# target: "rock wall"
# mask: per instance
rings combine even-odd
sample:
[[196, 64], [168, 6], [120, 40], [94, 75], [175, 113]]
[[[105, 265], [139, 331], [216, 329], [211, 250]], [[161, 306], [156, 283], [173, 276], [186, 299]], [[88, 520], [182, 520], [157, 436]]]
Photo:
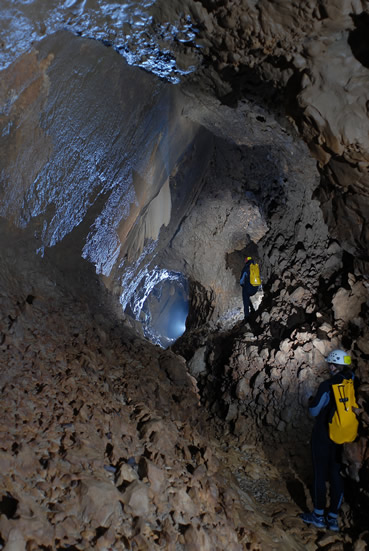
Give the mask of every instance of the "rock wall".
[[[180, 115], [181, 108], [180, 93], [148, 74], [126, 65], [115, 52], [94, 41], [83, 40], [65, 32], [59, 32], [41, 42], [38, 47], [22, 57], [2, 73], [0, 100], [4, 106], [1, 121], [1, 165], [2, 169], [1, 214], [20, 226], [38, 234], [40, 251], [55, 245], [83, 222], [86, 234], [80, 245], [83, 257], [95, 264], [97, 272], [108, 278], [115, 264], [127, 254], [132, 262], [139, 257], [146, 241], [156, 241], [161, 227], [169, 223], [173, 201], [169, 187], [169, 177], [196, 137], [199, 127]], [[138, 228], [133, 239], [127, 238], [135, 224]]]
[[215, 90], [227, 103], [245, 97], [259, 104], [267, 104], [272, 111], [278, 114], [285, 113], [297, 126], [319, 164], [322, 176], [322, 184], [318, 191], [324, 214], [332, 235], [338, 239], [345, 248], [361, 260], [367, 261], [367, 238], [365, 221], [368, 216], [368, 128], [369, 122], [367, 110], [368, 55], [364, 37], [368, 29], [369, 13], [365, 3], [340, 0], [327, 3], [316, 2], [260, 1], [255, 3], [243, 2], [201, 2], [207, 13], [197, 12], [202, 29], [199, 36], [205, 58], [214, 69]]

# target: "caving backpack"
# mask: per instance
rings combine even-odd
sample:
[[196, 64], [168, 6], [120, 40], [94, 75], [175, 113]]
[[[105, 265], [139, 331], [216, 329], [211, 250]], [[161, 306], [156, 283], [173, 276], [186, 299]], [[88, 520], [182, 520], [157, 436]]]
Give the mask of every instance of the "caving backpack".
[[256, 286], [260, 286], [261, 284], [259, 265], [256, 263], [251, 263], [250, 266], [250, 281], [251, 285]]
[[332, 389], [334, 396], [336, 405], [336, 409], [331, 421], [329, 424], [329, 435], [331, 440], [339, 444], [351, 442], [355, 440], [358, 432], [358, 420], [352, 408], [357, 408], [358, 406], [356, 402], [353, 379], [343, 379], [342, 382], [332, 385]]
[[253, 286], [260, 286], [261, 282], [259, 266], [258, 264], [253, 262], [250, 263], [249, 270], [244, 271], [240, 279], [240, 284], [241, 286], [245, 285], [245, 284], [249, 273], [249, 283]]

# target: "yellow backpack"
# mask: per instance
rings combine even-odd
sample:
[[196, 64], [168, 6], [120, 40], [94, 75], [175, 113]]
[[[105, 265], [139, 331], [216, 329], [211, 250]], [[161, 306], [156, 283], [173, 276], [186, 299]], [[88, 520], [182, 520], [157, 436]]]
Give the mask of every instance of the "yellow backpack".
[[256, 263], [251, 263], [250, 266], [250, 281], [251, 285], [256, 286], [260, 286], [261, 284], [259, 265]]
[[356, 401], [353, 380], [351, 379], [343, 379], [342, 383], [333, 384], [332, 387], [336, 404], [336, 410], [333, 416], [332, 420], [329, 424], [329, 433], [330, 439], [339, 444], [341, 444], [354, 441], [358, 432], [358, 421], [352, 408], [358, 408]]

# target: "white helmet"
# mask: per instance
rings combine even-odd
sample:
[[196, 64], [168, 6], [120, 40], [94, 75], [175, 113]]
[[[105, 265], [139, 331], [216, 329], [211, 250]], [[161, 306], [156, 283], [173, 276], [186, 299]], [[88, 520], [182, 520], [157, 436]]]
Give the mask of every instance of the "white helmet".
[[351, 365], [351, 358], [347, 353], [342, 350], [340, 350], [336, 349], [331, 352], [330, 353], [325, 359], [326, 362], [341, 365]]

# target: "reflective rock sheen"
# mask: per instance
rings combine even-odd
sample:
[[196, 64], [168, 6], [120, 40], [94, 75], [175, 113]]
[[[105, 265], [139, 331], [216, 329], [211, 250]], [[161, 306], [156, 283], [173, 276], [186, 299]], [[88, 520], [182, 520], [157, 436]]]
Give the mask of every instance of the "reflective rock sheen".
[[[198, 60], [196, 54], [181, 55], [181, 60], [176, 60], [175, 44], [192, 44], [196, 34], [189, 14], [185, 14], [183, 8], [179, 2], [167, 9], [163, 2], [155, 0], [133, 0], [122, 4], [105, 0], [67, 0], [63, 3], [56, 0], [1, 0], [1, 35], [5, 38], [3, 47], [0, 51], [0, 69], [7, 67], [17, 56], [30, 48], [30, 46], [45, 36], [60, 30], [65, 29], [84, 37], [102, 41], [107, 46], [111, 46], [124, 57], [129, 64], [139, 66], [172, 82], [178, 82], [180, 76], [192, 71]], [[157, 11], [166, 18], [160, 24], [157, 19]]]

